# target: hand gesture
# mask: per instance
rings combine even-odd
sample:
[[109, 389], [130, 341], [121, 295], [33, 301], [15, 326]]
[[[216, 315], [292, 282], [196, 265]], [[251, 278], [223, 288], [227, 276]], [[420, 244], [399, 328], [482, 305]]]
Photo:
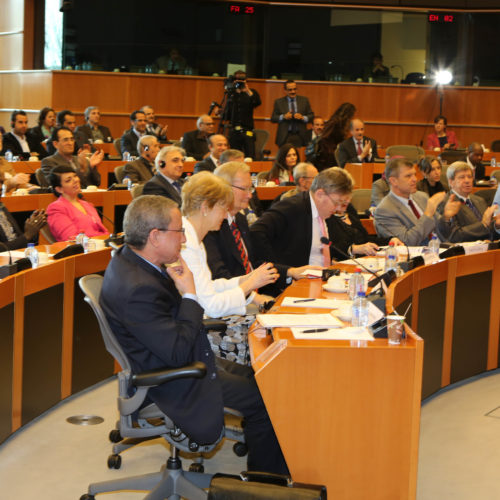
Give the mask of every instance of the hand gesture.
[[425, 215], [432, 218], [434, 215], [438, 206], [443, 200], [446, 195], [447, 194], [444, 191], [437, 193], [428, 199], [426, 208], [424, 212]]
[[496, 205], [491, 205], [493, 206], [488, 207], [483, 214], [482, 220], [482, 224], [487, 228], [488, 228], [491, 222], [494, 213], [497, 207]]
[[403, 246], [404, 244], [400, 239], [396, 237], [392, 237], [389, 242], [389, 244], [392, 243], [396, 246]]
[[104, 156], [104, 151], [101, 149], [95, 151], [90, 158], [89, 161], [91, 168], [93, 168], [99, 164], [103, 160]]
[[290, 267], [287, 272], [287, 276], [291, 276], [294, 280], [298, 280], [304, 277], [302, 274], [306, 269], [321, 270], [325, 268], [321, 266], [303, 265], [305, 266], [297, 267]]
[[46, 224], [47, 220], [46, 215], [44, 210], [37, 210], [26, 220], [24, 228], [24, 235], [28, 241], [34, 238], [38, 233], [42, 227]]
[[357, 245], [352, 245], [352, 252], [355, 254], [368, 255], [372, 256], [376, 255], [376, 254], [379, 249], [378, 245], [372, 242], [366, 242], [368, 243]]
[[168, 266], [166, 270], [168, 274], [172, 279], [177, 289], [181, 295], [187, 293], [196, 294], [196, 289], [195, 287], [193, 275], [191, 271], [188, 267], [181, 255], [179, 258], [177, 265]]
[[447, 202], [444, 207], [443, 214], [444, 217], [446, 221], [448, 221], [457, 214], [460, 209], [462, 202], [456, 198], [455, 194], [451, 194]]
[[17, 186], [29, 183], [30, 178], [29, 174], [23, 173], [17, 173], [16, 175], [12, 177], [12, 181], [15, 186]]
[[161, 136], [165, 136], [167, 135], [168, 125], [166, 125], [162, 127], [160, 133]]
[[293, 116], [294, 119], [301, 121], [303, 121], [304, 116], [300, 113], [295, 113]]
[[283, 115], [283, 118], [286, 120], [291, 120], [293, 116], [291, 112], [289, 110], [287, 113]]
[[361, 156], [363, 158], [370, 156], [371, 156], [372, 149], [371, 146], [371, 142], [368, 140], [366, 140], [364, 144]]
[[254, 290], [274, 282], [278, 279], [279, 275], [276, 269], [272, 263], [264, 263], [248, 275], [248, 283], [251, 290]]

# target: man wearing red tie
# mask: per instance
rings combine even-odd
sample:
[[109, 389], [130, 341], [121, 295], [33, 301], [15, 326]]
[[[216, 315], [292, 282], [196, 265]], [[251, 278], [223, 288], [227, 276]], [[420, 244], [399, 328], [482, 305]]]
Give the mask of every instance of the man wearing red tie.
[[364, 135], [364, 122], [359, 119], [353, 119], [350, 126], [351, 137], [340, 143], [337, 154], [340, 168], [344, 168], [346, 163], [354, 163], [373, 162], [377, 157], [377, 144], [375, 140]]

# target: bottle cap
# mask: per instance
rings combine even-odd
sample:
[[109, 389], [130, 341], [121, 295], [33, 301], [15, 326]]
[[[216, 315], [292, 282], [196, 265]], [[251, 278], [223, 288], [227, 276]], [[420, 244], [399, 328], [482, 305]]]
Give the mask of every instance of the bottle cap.
[[357, 267], [355, 269], [355, 273], [359, 273], [357, 272], [361, 273], [362, 269], [361, 271], [361, 268]]

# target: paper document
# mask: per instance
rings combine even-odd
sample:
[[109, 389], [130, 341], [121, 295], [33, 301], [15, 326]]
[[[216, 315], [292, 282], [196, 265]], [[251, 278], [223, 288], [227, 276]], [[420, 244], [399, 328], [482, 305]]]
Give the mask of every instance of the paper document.
[[324, 332], [304, 333], [304, 328], [291, 328], [291, 330], [295, 339], [318, 340], [375, 340], [366, 327], [345, 327], [347, 328], [329, 329]]
[[301, 276], [312, 278], [321, 278], [322, 276], [322, 270], [312, 269], [305, 269], [301, 274]]
[[317, 327], [340, 328], [344, 325], [342, 322], [331, 314], [259, 314], [256, 318], [259, 323], [265, 328], [280, 327]]
[[315, 299], [295, 297], [285, 297], [280, 306], [295, 307], [325, 308], [328, 309], [337, 309], [345, 305], [348, 305], [352, 302], [348, 300], [328, 299], [323, 299], [315, 298]]

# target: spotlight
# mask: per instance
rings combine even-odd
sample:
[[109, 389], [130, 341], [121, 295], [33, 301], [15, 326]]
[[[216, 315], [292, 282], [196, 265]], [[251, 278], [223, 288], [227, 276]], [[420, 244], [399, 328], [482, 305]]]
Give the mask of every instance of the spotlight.
[[438, 85], [448, 85], [452, 80], [453, 76], [451, 72], [447, 70], [441, 70], [436, 72], [435, 76], [435, 80]]

